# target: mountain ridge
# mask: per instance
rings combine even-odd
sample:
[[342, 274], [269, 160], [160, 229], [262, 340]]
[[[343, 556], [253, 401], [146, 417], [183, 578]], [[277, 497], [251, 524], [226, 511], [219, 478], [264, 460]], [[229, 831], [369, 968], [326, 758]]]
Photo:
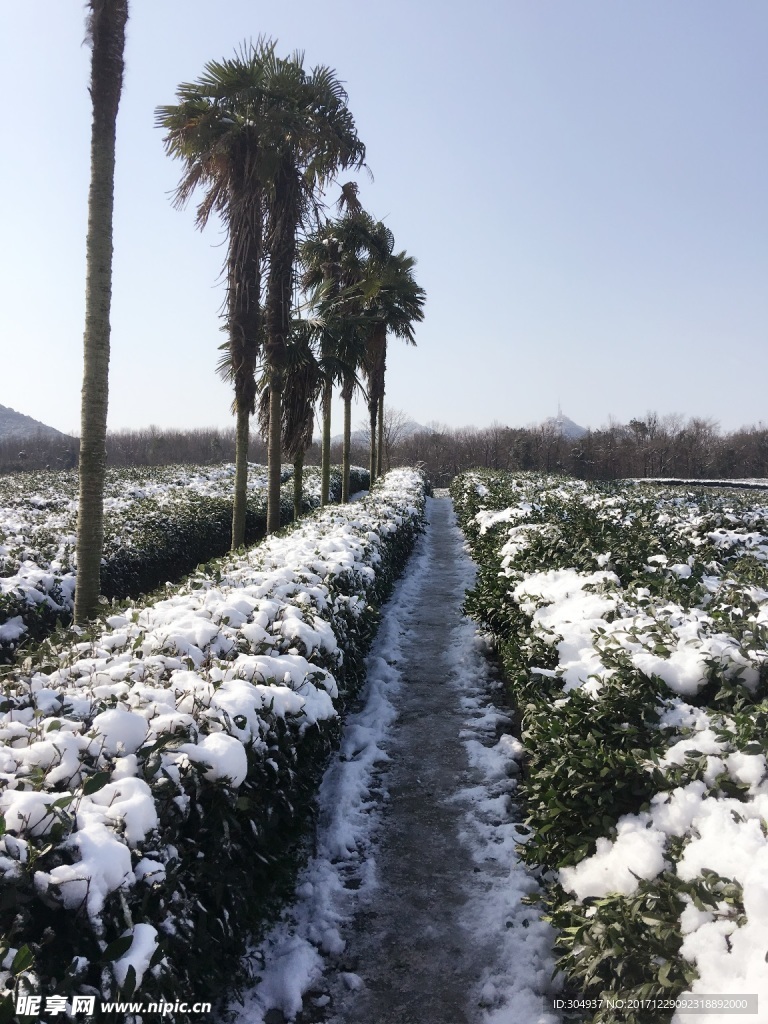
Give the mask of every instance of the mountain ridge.
[[22, 442], [35, 439], [39, 437], [70, 439], [70, 436], [33, 418], [8, 407], [0, 405], [0, 441], [15, 440]]

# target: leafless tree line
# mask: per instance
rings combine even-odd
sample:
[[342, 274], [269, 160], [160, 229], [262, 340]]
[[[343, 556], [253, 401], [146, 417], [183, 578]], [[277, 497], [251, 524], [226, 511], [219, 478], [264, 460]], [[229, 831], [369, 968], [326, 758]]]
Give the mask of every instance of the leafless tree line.
[[[413, 432], [406, 415], [398, 410], [388, 410], [384, 427], [384, 468], [422, 463], [436, 486], [445, 486], [458, 472], [480, 466], [494, 469], [560, 472], [586, 479], [610, 479], [632, 477], [738, 478], [743, 477], [768, 477], [768, 426], [748, 426], [732, 432], [721, 432], [715, 420], [650, 413], [627, 424], [613, 423], [574, 439], [563, 435], [554, 422], [522, 428], [495, 423], [486, 428], [453, 428], [436, 424]], [[233, 429], [162, 430], [153, 426], [143, 430], [120, 431], [107, 435], [109, 466], [147, 466], [180, 463], [205, 465], [234, 460], [235, 434]], [[34, 469], [74, 468], [77, 464], [78, 439], [40, 436], [22, 443], [12, 439], [0, 440], [0, 472]], [[352, 463], [367, 465], [369, 438], [364, 431], [353, 435]], [[266, 445], [258, 435], [250, 439], [249, 462], [265, 463]], [[320, 446], [314, 443], [307, 453], [307, 464], [319, 464]], [[330, 451], [333, 462], [341, 461], [341, 442]]]
[[512, 428], [497, 423], [483, 429], [468, 428], [456, 429], [437, 426], [399, 438], [391, 455], [392, 465], [422, 462], [436, 486], [445, 486], [458, 472], [478, 466], [509, 470], [540, 470], [563, 473], [588, 480], [605, 480], [632, 477], [733, 478], [768, 477], [768, 429], [761, 424], [723, 434], [714, 420], [650, 413], [642, 419], [632, 419], [629, 424], [612, 423], [578, 438], [565, 437], [554, 423], [524, 428]]
[[[154, 466], [174, 464], [209, 465], [235, 461], [235, 430], [211, 428], [183, 430], [172, 430], [151, 426], [143, 429], [115, 431], [107, 434], [107, 465], [113, 467]], [[23, 470], [60, 469], [74, 469], [78, 466], [79, 438], [63, 435], [49, 435], [42, 432], [36, 436], [25, 438], [0, 438], [0, 474]], [[249, 442], [248, 461], [266, 465], [266, 441], [255, 432]], [[307, 454], [306, 465], [318, 465], [320, 461], [320, 444], [312, 444]], [[358, 464], [367, 465], [368, 455], [367, 448]]]

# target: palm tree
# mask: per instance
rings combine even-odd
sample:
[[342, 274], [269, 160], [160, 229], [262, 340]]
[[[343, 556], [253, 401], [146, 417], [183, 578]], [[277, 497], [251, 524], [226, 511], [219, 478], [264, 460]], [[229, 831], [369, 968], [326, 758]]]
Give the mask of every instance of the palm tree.
[[346, 105], [347, 95], [332, 70], [321, 66], [308, 73], [303, 70], [301, 54], [294, 54], [290, 60], [280, 62], [272, 95], [274, 120], [279, 129], [274, 136], [276, 170], [268, 191], [268, 220], [267, 243], [269, 258], [266, 305], [265, 359], [269, 378], [270, 407], [268, 444], [269, 488], [267, 530], [271, 532], [279, 527], [279, 469], [281, 426], [281, 404], [287, 366], [287, 340], [291, 315], [298, 228], [317, 205], [317, 193], [339, 170], [363, 165], [365, 149], [357, 135], [353, 119]]
[[337, 206], [339, 212], [346, 210], [346, 216], [334, 223], [328, 222], [313, 240], [306, 240], [302, 256], [305, 267], [304, 285], [322, 287], [320, 311], [328, 319], [321, 340], [322, 362], [326, 378], [323, 392], [322, 415], [322, 445], [321, 504], [327, 503], [330, 496], [330, 464], [332, 397], [334, 383], [341, 379], [344, 402], [344, 437], [342, 461], [342, 503], [347, 503], [349, 496], [349, 430], [348, 413], [357, 379], [356, 372], [362, 358], [359, 328], [347, 322], [340, 308], [333, 308], [341, 290], [360, 279], [360, 229], [366, 216], [359, 200], [357, 182], [347, 182], [342, 187]]
[[364, 309], [365, 299], [364, 282], [375, 279], [375, 268], [390, 258], [393, 241], [391, 232], [365, 212], [357, 199], [357, 185], [348, 182], [343, 188], [339, 207], [346, 206], [346, 217], [326, 223], [302, 243], [300, 256], [304, 269], [302, 283], [306, 289], [315, 289], [313, 300], [321, 325], [321, 362], [325, 375], [323, 398], [322, 500], [327, 501], [330, 475], [331, 401], [333, 384], [340, 383], [344, 406], [344, 433], [342, 479], [342, 503], [349, 498], [349, 461], [351, 426], [351, 401], [358, 382], [358, 371], [363, 361], [370, 324]]
[[320, 500], [322, 506], [328, 503], [330, 495], [331, 408], [333, 387], [341, 374], [338, 359], [338, 319], [328, 312], [336, 303], [341, 285], [341, 245], [335, 224], [327, 223], [313, 235], [303, 240], [298, 254], [305, 271], [302, 276], [302, 287], [313, 290], [309, 304], [317, 310], [318, 316], [319, 364], [322, 369], [323, 379], [321, 391], [322, 437], [321, 454], [321, 477]]
[[76, 623], [82, 622], [96, 615], [100, 590], [100, 570], [103, 547], [103, 495], [106, 464], [106, 432], [110, 343], [110, 323], [116, 120], [123, 83], [125, 32], [128, 15], [128, 0], [91, 0], [87, 5], [87, 36], [92, 48], [90, 93], [92, 102], [91, 168], [86, 249], [86, 299], [79, 477], [79, 505], [77, 535], [77, 583], [74, 614]]
[[325, 226], [303, 241], [299, 250], [300, 261], [303, 266], [302, 285], [304, 289], [315, 289], [309, 304], [317, 309], [321, 326], [319, 331], [320, 361], [323, 371], [323, 381], [321, 391], [322, 430], [320, 503], [322, 507], [329, 502], [330, 474], [331, 407], [333, 385], [337, 375], [336, 368], [333, 364], [335, 358], [333, 330], [323, 315], [323, 304], [336, 298], [340, 285], [341, 270], [339, 242], [332, 223], [326, 222]]
[[[312, 442], [314, 422], [314, 407], [322, 391], [323, 374], [312, 348], [316, 327], [310, 320], [293, 319], [287, 347], [287, 364], [284, 389], [287, 399], [281, 403], [281, 417], [282, 451], [293, 463], [294, 472], [293, 521], [298, 521], [302, 514], [303, 482], [303, 470], [305, 453]], [[262, 389], [258, 412], [262, 433], [268, 435], [271, 402], [268, 384]]]
[[370, 468], [371, 484], [381, 474], [383, 443], [383, 404], [385, 388], [387, 333], [390, 332], [415, 346], [413, 324], [423, 320], [423, 308], [427, 293], [416, 283], [413, 273], [416, 261], [404, 252], [393, 252], [382, 266], [377, 266], [375, 275], [361, 294], [366, 296], [366, 315], [372, 325], [369, 335], [364, 370], [368, 385], [368, 402], [370, 429]]
[[[166, 130], [166, 151], [183, 160], [186, 172], [175, 194], [176, 206], [184, 206], [199, 184], [207, 190], [196, 215], [201, 229], [213, 211], [221, 215], [228, 232], [227, 288], [228, 372], [235, 384], [235, 405], [238, 417], [233, 547], [242, 544], [246, 489], [248, 422], [256, 404], [255, 366], [261, 350], [269, 376], [270, 410], [268, 450], [269, 476], [267, 531], [280, 528], [280, 407], [287, 362], [287, 345], [293, 293], [292, 279], [297, 227], [314, 202], [314, 192], [340, 167], [363, 165], [364, 151], [345, 103], [346, 94], [331, 70], [321, 67], [305, 73], [300, 53], [284, 59], [275, 55], [275, 42], [262, 40], [242, 48], [233, 59], [209, 63], [199, 81], [178, 87], [178, 105], [158, 108], [157, 123]], [[268, 261], [263, 322], [261, 304], [263, 260]]]
[[177, 91], [178, 104], [156, 108], [156, 124], [167, 131], [164, 140], [166, 153], [183, 161], [184, 173], [174, 193], [174, 206], [183, 208], [199, 186], [205, 191], [196, 214], [196, 227], [203, 229], [214, 212], [222, 218], [227, 234], [225, 323], [228, 339], [218, 370], [234, 387], [233, 410], [236, 416], [235, 488], [233, 506], [232, 549], [244, 543], [247, 490], [247, 462], [250, 418], [256, 407], [255, 367], [262, 342], [261, 282], [264, 245], [265, 191], [273, 170], [273, 155], [264, 147], [266, 98], [269, 88], [275, 43], [259, 40], [256, 47], [244, 48], [233, 59], [209, 62], [197, 82], [181, 84]]

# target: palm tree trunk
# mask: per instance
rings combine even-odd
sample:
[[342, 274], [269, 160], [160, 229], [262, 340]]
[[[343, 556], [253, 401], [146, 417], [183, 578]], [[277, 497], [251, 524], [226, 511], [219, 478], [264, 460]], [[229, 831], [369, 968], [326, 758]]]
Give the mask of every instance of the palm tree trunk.
[[247, 498], [248, 453], [249, 441], [249, 409], [240, 401], [237, 406], [236, 421], [235, 471], [231, 547], [234, 551], [245, 543], [245, 533]]
[[351, 410], [352, 388], [345, 383], [342, 388], [343, 410], [343, 440], [342, 463], [342, 503], [348, 503], [350, 494], [351, 430]]
[[298, 522], [302, 515], [303, 485], [303, 469], [305, 453], [302, 450], [295, 458], [293, 463], [294, 471], [293, 515], [294, 522]]
[[378, 411], [378, 438], [377, 461], [377, 478], [381, 476], [383, 471], [383, 454], [385, 446], [384, 415], [385, 382], [386, 364], [386, 356], [387, 346], [386, 327], [382, 325], [379, 356], [376, 372], [377, 377]]
[[331, 380], [327, 380], [323, 385], [322, 408], [323, 415], [322, 448], [321, 491], [321, 506], [326, 505], [330, 499], [330, 473], [331, 461], [330, 457], [331, 439], [331, 417], [332, 391], [333, 385]]
[[260, 196], [252, 199], [253, 215], [244, 225], [231, 225], [228, 259], [228, 349], [229, 371], [233, 380], [235, 396], [236, 434], [235, 471], [231, 546], [234, 551], [245, 543], [245, 537], [250, 417], [255, 411], [255, 369], [258, 352], [261, 314], [260, 303], [260, 282], [261, 240], [258, 232], [250, 230], [252, 220], [261, 217]]
[[103, 547], [103, 493], [106, 468], [106, 434], [110, 345], [110, 325], [116, 119], [122, 87], [125, 30], [128, 14], [127, 0], [115, 0], [102, 6], [91, 2], [88, 28], [92, 46], [91, 92], [93, 111], [91, 142], [91, 176], [88, 205], [86, 300], [83, 385], [81, 395], [81, 431], [79, 477], [79, 506], [77, 532], [77, 580], [74, 615], [76, 623], [94, 617], [98, 608], [100, 588], [100, 570]]
[[273, 373], [270, 383], [269, 429], [268, 436], [268, 494], [267, 517], [267, 533], [276, 532], [280, 527], [280, 513], [281, 457], [281, 406], [283, 381], [282, 374]]
[[[368, 390], [368, 402], [370, 422], [370, 473], [372, 486], [380, 471], [380, 466], [377, 447], [377, 422], [379, 406], [383, 407], [384, 367], [386, 339], [386, 325], [382, 323], [377, 323], [369, 339], [366, 358], [367, 366]], [[381, 437], [378, 442], [381, 446]]]
[[378, 405], [378, 432], [377, 459], [377, 477], [381, 477], [383, 470], [383, 452], [385, 444], [384, 421], [384, 401], [382, 392]]
[[269, 268], [265, 314], [266, 324], [266, 336], [264, 345], [265, 361], [269, 369], [270, 395], [268, 443], [268, 499], [267, 532], [272, 533], [280, 528], [280, 481], [282, 446], [282, 396], [288, 359], [287, 345], [290, 326], [294, 258], [296, 247], [296, 232], [301, 210], [301, 185], [299, 175], [289, 156], [284, 158], [275, 180], [270, 209], [268, 236]]
[[293, 521], [298, 522], [304, 511], [304, 453], [300, 451], [293, 462]]
[[370, 485], [372, 486], [376, 479], [377, 459], [377, 446], [376, 441], [377, 419], [377, 409], [378, 403], [376, 399], [369, 399], [368, 405], [369, 411], [370, 441], [369, 462]]

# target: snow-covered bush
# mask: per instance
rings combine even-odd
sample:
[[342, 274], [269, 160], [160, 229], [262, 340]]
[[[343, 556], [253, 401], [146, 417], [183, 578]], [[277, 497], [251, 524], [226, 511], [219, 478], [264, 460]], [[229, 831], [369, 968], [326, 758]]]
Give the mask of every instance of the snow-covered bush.
[[[169, 581], [177, 581], [197, 565], [224, 554], [230, 546], [234, 467], [163, 467], [150, 470], [109, 470], [105, 490], [105, 538], [101, 588], [106, 599], [138, 598]], [[72, 615], [75, 580], [75, 553], [77, 498], [77, 474], [70, 472], [22, 473], [0, 479], [0, 663], [12, 661], [19, 644], [46, 636], [59, 623], [66, 623]], [[266, 473], [262, 466], [250, 466], [245, 541], [255, 543], [266, 533]], [[293, 515], [292, 467], [282, 468], [281, 522], [288, 523]], [[304, 490], [306, 511], [319, 507], [319, 469], [305, 470]], [[352, 479], [354, 489], [368, 487], [368, 472], [353, 468]], [[341, 493], [341, 473], [336, 469], [331, 476], [332, 499], [337, 501]]]
[[[680, 993], [768, 993], [766, 908], [768, 904], [768, 774], [766, 770], [768, 705], [768, 510], [761, 495], [716, 491], [685, 492], [627, 485], [591, 485], [566, 479], [474, 473], [454, 482], [455, 503], [479, 566], [477, 585], [467, 607], [492, 629], [520, 710], [527, 757], [523, 788], [531, 833], [522, 855], [551, 872], [550, 917], [560, 929], [561, 967], [586, 994], [660, 999]], [[643, 1021], [648, 1018], [603, 1008], [594, 1021]], [[652, 1018], [669, 1021], [671, 1011]]]
[[140, 989], [144, 998], [211, 998], [237, 977], [244, 939], [259, 930], [291, 876], [316, 781], [338, 734], [340, 714], [359, 684], [364, 654], [377, 625], [376, 609], [402, 568], [423, 522], [424, 480], [415, 470], [388, 473], [365, 501], [327, 508], [249, 551], [206, 567], [155, 604], [124, 608], [68, 648], [40, 647], [35, 662], [7, 671], [0, 708], [0, 867], [4, 895], [0, 904], [2, 977], [17, 993], [126, 995]]

